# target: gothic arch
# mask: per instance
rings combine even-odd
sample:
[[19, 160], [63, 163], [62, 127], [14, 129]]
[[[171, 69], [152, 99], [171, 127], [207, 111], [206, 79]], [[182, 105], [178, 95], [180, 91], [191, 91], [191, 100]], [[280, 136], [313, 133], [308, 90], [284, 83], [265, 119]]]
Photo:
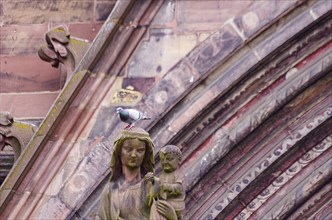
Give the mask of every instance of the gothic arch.
[[[243, 31], [241, 16], [226, 24], [195, 48], [149, 88], [142, 98], [135, 103], [135, 107], [146, 110], [155, 120], [141, 124], [151, 133], [156, 145], [156, 151], [169, 142], [181, 146], [184, 156], [182, 168], [186, 174], [188, 182], [186, 219], [211, 219], [293, 217], [329, 217], [328, 209], [331, 205], [330, 185], [331, 177], [331, 105], [331, 9], [322, 1], [297, 1], [286, 10], [278, 12], [252, 29]], [[154, 1], [139, 5], [133, 1], [119, 1], [94, 42], [74, 71], [73, 77], [66, 85], [46, 118], [20, 159], [11, 176], [5, 181], [1, 201], [1, 217], [21, 217], [88, 218], [93, 216], [98, 206], [98, 197], [109, 176], [108, 163], [113, 139], [122, 126], [114, 113], [115, 106], [110, 105], [117, 83], [130, 56], [141, 41], [162, 1]]]

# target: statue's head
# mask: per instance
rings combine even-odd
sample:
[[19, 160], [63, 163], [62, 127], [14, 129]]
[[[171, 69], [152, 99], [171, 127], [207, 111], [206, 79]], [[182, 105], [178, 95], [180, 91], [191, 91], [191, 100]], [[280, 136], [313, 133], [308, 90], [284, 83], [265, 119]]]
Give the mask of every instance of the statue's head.
[[14, 119], [12, 115], [8, 112], [0, 112], [0, 127], [1, 125], [4, 126], [9, 126], [13, 124], [14, 123]]
[[[149, 133], [144, 130], [140, 128], [133, 128], [131, 129], [126, 129], [122, 130], [119, 137], [115, 141], [113, 146], [113, 150], [110, 167], [111, 171], [111, 176], [110, 181], [116, 181], [122, 174], [122, 169], [121, 154], [122, 148], [128, 146], [132, 144], [138, 147], [138, 150], [144, 148], [144, 155], [143, 159], [139, 161], [140, 170], [143, 177], [149, 172], [154, 172], [154, 156], [153, 149], [154, 145], [150, 137]], [[140, 147], [136, 145], [142, 145]], [[131, 164], [126, 164], [129, 166]]]
[[159, 157], [161, 162], [161, 166], [162, 166], [164, 172], [169, 173], [170, 173], [176, 170], [179, 166], [181, 162], [182, 158], [182, 154], [180, 148], [174, 145], [165, 145], [159, 152]]

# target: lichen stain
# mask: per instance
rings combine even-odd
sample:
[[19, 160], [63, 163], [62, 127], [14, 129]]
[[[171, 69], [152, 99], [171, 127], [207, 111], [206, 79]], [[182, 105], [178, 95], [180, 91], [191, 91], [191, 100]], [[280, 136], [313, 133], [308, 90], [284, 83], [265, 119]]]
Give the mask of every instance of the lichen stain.
[[121, 104], [122, 105], [134, 105], [139, 102], [142, 98], [142, 94], [139, 92], [131, 90], [125, 89], [120, 89], [115, 92], [112, 98], [111, 103], [112, 105], [116, 104], [117, 105]]

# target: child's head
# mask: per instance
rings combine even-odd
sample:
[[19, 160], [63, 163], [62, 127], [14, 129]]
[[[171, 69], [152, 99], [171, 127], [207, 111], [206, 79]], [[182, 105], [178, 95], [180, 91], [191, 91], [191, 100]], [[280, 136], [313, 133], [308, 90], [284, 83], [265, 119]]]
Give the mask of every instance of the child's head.
[[159, 151], [159, 155], [161, 163], [162, 169], [163, 167], [164, 172], [168, 173], [172, 172], [178, 168], [182, 158], [182, 154], [180, 149], [177, 146], [173, 145], [166, 145]]

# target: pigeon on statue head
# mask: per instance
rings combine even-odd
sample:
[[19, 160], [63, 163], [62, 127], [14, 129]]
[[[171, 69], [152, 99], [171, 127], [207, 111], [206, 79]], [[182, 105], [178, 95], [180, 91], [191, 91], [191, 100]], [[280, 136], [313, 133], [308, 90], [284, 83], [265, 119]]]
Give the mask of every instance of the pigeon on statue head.
[[125, 128], [126, 129], [132, 129], [130, 128], [134, 127], [135, 123], [141, 120], [148, 120], [152, 118], [147, 117], [146, 114], [139, 111], [135, 109], [125, 109], [121, 107], [116, 108], [116, 112], [118, 116], [121, 121], [128, 124]]

